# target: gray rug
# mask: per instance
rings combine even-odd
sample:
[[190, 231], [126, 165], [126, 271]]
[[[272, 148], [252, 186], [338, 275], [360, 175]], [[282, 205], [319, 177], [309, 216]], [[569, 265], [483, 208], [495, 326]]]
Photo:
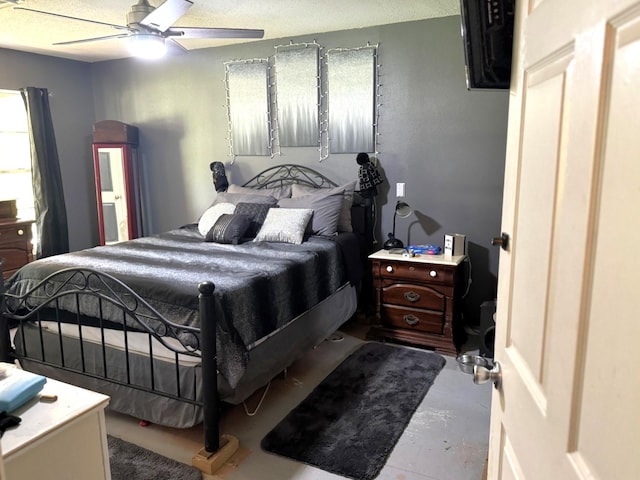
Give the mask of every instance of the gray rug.
[[112, 480], [202, 480], [202, 473], [193, 466], [181, 463], [115, 437], [108, 436], [108, 443]]
[[360, 480], [369, 480], [377, 476], [414, 413], [445, 364], [445, 359], [439, 355], [431, 352], [371, 342], [366, 343], [345, 360], [324, 380], [262, 440], [261, 446], [266, 451], [296, 460], [342, 476]]

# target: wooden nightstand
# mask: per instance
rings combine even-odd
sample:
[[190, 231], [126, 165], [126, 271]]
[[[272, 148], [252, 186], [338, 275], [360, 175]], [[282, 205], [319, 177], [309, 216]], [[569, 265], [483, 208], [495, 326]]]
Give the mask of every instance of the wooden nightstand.
[[370, 255], [376, 302], [376, 324], [369, 330], [368, 339], [386, 339], [430, 348], [442, 353], [455, 354], [459, 351], [458, 333], [462, 327], [460, 323], [460, 309], [457, 304], [465, 286], [461, 264], [466, 257], [462, 256], [446, 257], [442, 255], [421, 255], [413, 257], [405, 257], [400, 254], [392, 254], [385, 250], [381, 250]]
[[0, 257], [4, 260], [3, 267], [3, 276], [5, 280], [20, 268], [33, 260], [32, 251], [32, 235], [31, 230], [34, 220], [6, 219], [0, 219]]

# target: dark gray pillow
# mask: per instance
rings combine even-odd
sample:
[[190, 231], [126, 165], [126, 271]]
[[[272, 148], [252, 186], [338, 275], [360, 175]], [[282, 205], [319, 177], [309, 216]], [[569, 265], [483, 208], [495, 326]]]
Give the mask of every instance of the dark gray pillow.
[[280, 199], [277, 204], [282, 208], [312, 209], [314, 213], [310, 223], [310, 234], [317, 235], [330, 236], [336, 234], [344, 197], [344, 189], [324, 194], [321, 193], [295, 198]]
[[344, 198], [337, 228], [339, 232], [353, 232], [351, 213], [351, 208], [353, 203], [356, 181], [354, 180], [339, 187], [331, 188], [316, 188], [300, 184], [292, 184], [292, 198], [297, 198], [309, 195], [332, 193], [340, 190], [344, 190]]
[[280, 187], [270, 188], [256, 188], [244, 187], [233, 184], [230, 184], [227, 191], [229, 193], [239, 194], [262, 195], [272, 196], [278, 199], [284, 198], [288, 198], [292, 196], [292, 189], [291, 185], [285, 185]]
[[246, 237], [255, 237], [262, 226], [270, 208], [278, 205], [273, 205], [258, 203], [249, 203], [241, 202], [236, 205], [234, 213], [246, 215], [250, 221], [249, 227], [245, 233]]
[[277, 199], [270, 195], [243, 193], [237, 193], [221, 192], [217, 194], [214, 204], [223, 203], [231, 203], [235, 205], [242, 202], [247, 203], [254, 203], [274, 205], [277, 203]]
[[209, 231], [205, 237], [205, 241], [219, 243], [236, 245], [244, 236], [250, 224], [250, 220], [248, 216], [234, 213], [235, 214], [222, 214]]

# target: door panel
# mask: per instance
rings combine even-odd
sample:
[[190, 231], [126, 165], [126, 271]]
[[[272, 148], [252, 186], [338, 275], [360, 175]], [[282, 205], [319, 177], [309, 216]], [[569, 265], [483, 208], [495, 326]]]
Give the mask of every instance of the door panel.
[[637, 213], [640, 197], [640, 2], [636, 0], [545, 0], [534, 2], [518, 1], [510, 107], [502, 230], [512, 235], [510, 250], [501, 252], [494, 356], [502, 365], [502, 386], [493, 396], [488, 476], [492, 479], [634, 479], [640, 469], [640, 416], [635, 413], [640, 400], [640, 381], [629, 360], [640, 333], [636, 301], [640, 261], [633, 249], [640, 239], [640, 224]]
[[[589, 303], [586, 318], [586, 334], [583, 349], [582, 369], [576, 377], [581, 380], [574, 422], [576, 426], [571, 443], [578, 465], [589, 465], [599, 478], [621, 478], [619, 465], [612, 463], [611, 459], [623, 460], [631, 471], [640, 472], [640, 436], [637, 419], [637, 410], [640, 399], [640, 382], [628, 355], [634, 350], [631, 340], [640, 338], [640, 325], [636, 300], [640, 263], [633, 249], [640, 240], [638, 228], [628, 228], [638, 221], [640, 162], [638, 157], [640, 142], [637, 117], [640, 110], [640, 18], [634, 14], [622, 20], [614, 20], [608, 29], [609, 47], [607, 51], [610, 83], [603, 111], [603, 136], [601, 171], [599, 176], [598, 201], [594, 214], [595, 240], [591, 254], [592, 272], [587, 299]], [[625, 388], [615, 387], [626, 383]], [[592, 419], [603, 419], [599, 423]]]
[[566, 70], [570, 63], [570, 53], [548, 64], [540, 65], [526, 73], [527, 92], [523, 109], [521, 166], [519, 183], [521, 187], [519, 192], [518, 209], [532, 214], [517, 218], [515, 226], [519, 241], [519, 252], [514, 257], [514, 276], [519, 279], [513, 286], [513, 308], [521, 313], [516, 322], [510, 323], [509, 347], [517, 352], [535, 384], [527, 383], [538, 391], [543, 381], [543, 362], [545, 351], [545, 342], [547, 299], [547, 284], [553, 251], [552, 242], [558, 184], [558, 167], [561, 150], [563, 106], [566, 100], [565, 83]]
[[500, 470], [502, 479], [507, 480], [515, 480], [523, 478], [521, 469], [518, 462], [517, 457], [509, 440], [503, 430], [502, 434], [504, 439], [502, 450], [504, 453]]

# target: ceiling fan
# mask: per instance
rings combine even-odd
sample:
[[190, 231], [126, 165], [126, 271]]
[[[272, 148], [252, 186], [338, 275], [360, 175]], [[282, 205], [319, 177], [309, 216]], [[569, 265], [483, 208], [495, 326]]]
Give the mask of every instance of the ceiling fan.
[[257, 29], [217, 28], [195, 27], [181, 27], [173, 26], [174, 22], [184, 15], [193, 4], [191, 0], [166, 0], [157, 7], [151, 6], [147, 0], [139, 0], [130, 10], [127, 14], [127, 25], [125, 26], [38, 10], [18, 6], [13, 8], [36, 13], [108, 26], [123, 31], [112, 35], [53, 43], [53, 45], [67, 45], [128, 37], [130, 41], [130, 47], [134, 55], [156, 58], [163, 55], [168, 47], [183, 52], [188, 51], [174, 39], [184, 38], [262, 38], [265, 30]]

